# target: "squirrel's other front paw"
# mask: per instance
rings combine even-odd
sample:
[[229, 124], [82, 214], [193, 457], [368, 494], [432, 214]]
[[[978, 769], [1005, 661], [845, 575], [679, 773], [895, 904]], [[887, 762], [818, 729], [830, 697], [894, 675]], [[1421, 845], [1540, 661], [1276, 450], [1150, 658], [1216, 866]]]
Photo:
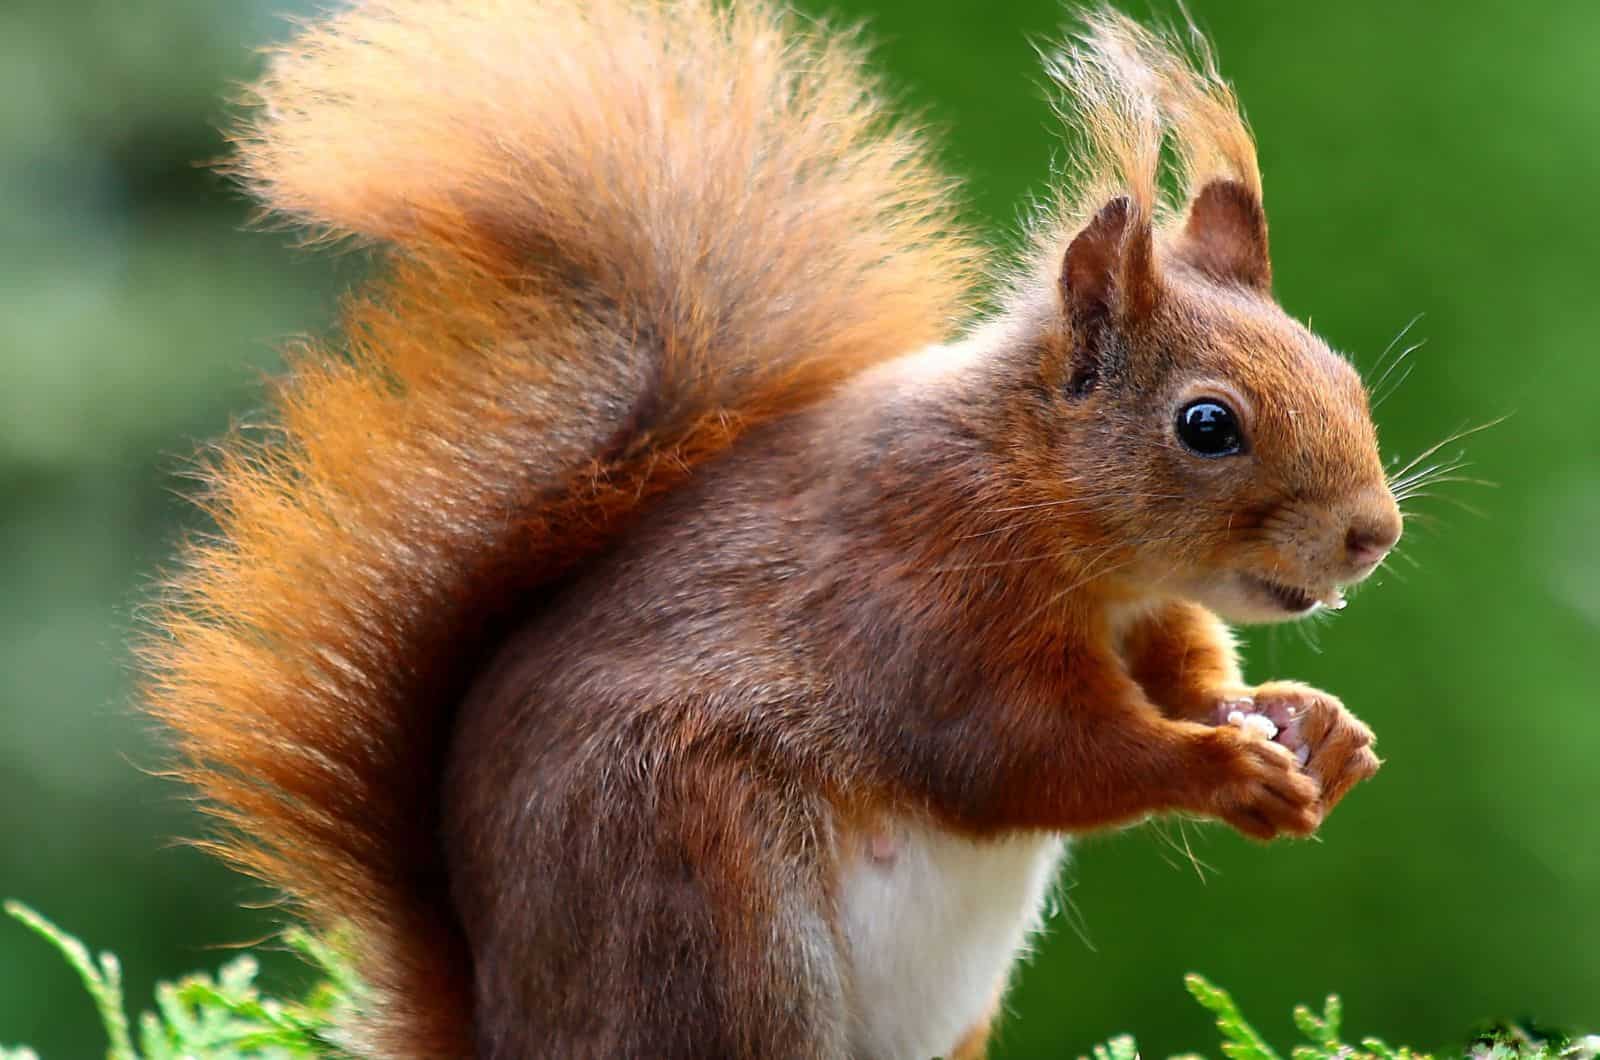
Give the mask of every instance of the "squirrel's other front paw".
[[1245, 727], [1224, 724], [1211, 731], [1211, 748], [1220, 772], [1197, 808], [1254, 838], [1268, 840], [1283, 834], [1302, 836], [1313, 833], [1322, 820], [1319, 785], [1301, 770], [1292, 750]]
[[1319, 810], [1326, 815], [1356, 783], [1374, 775], [1382, 764], [1372, 749], [1373, 733], [1335, 697], [1298, 682], [1271, 682], [1252, 690], [1246, 703], [1231, 699], [1218, 706], [1216, 723], [1223, 724], [1242, 709], [1242, 720], [1248, 723], [1252, 717], [1264, 718], [1276, 732], [1266, 737], [1292, 752], [1320, 789]]

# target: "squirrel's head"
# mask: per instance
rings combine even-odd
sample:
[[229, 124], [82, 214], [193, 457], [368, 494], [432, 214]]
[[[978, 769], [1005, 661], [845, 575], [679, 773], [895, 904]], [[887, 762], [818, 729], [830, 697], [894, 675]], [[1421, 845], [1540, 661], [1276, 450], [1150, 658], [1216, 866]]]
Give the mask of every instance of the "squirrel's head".
[[1059, 263], [1057, 321], [1040, 362], [1053, 411], [1042, 438], [1075, 502], [1066, 504], [1091, 539], [1120, 543], [1117, 576], [1138, 588], [1195, 599], [1234, 621], [1279, 621], [1342, 603], [1341, 588], [1369, 576], [1400, 536], [1401, 518], [1381, 461], [1365, 388], [1352, 366], [1271, 299], [1266, 220], [1257, 193], [1238, 181], [1216, 180], [1194, 195], [1181, 222], [1159, 236], [1125, 196], [1109, 199], [1074, 235]]

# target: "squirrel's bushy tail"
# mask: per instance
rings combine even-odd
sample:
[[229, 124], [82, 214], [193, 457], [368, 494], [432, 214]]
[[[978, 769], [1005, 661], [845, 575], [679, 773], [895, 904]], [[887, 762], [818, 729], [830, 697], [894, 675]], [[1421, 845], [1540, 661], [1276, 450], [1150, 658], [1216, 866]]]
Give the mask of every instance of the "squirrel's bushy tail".
[[470, 967], [452, 914], [437, 839], [437, 790], [453, 705], [498, 613], [607, 542], [641, 504], [732, 443], [743, 426], [802, 406], [869, 364], [944, 337], [963, 307], [976, 255], [955, 226], [948, 186], [915, 134], [884, 124], [882, 102], [852, 39], [754, 2], [730, 10], [708, 0], [370, 0], [310, 26], [271, 58], [252, 120], [239, 139], [238, 173], [269, 210], [326, 237], [353, 237], [381, 248], [382, 276], [349, 300], [337, 338], [292, 349], [272, 428], [223, 442], [205, 473], [217, 533], [191, 543], [145, 646], [150, 710], [174, 729], [185, 774], [226, 828], [215, 849], [281, 891], [318, 926], [349, 929], [358, 968], [375, 993], [359, 1033], [362, 1050], [390, 1058], [471, 1056]]

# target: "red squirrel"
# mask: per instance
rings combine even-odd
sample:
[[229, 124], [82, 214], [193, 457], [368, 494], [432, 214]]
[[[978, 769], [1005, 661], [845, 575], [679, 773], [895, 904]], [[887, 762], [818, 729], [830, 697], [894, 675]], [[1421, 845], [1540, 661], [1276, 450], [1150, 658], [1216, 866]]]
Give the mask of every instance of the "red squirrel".
[[[894, 120], [856, 38], [759, 0], [356, 0], [273, 53], [233, 168], [269, 211], [320, 236], [377, 247], [381, 272], [349, 300], [336, 336], [291, 350], [272, 429], [222, 442], [206, 474], [217, 533], [189, 544], [146, 647], [148, 708], [173, 730], [185, 773], [225, 828], [216, 850], [281, 891], [317, 928], [342, 930], [369, 991], [351, 1040], [370, 1057], [977, 1057], [1070, 836], [1170, 812], [1216, 818], [1257, 839], [1310, 835], [1349, 788], [1377, 770], [1369, 730], [1330, 695], [1296, 684], [1246, 685], [1227, 624], [1304, 617], [1372, 571], [1402, 532], [1360, 379], [1347, 361], [1275, 304], [1255, 145], [1208, 52], [1104, 10], [1089, 16], [1051, 65], [1081, 139], [1074, 172], [1029, 228], [1026, 260], [1006, 272], [961, 222], [956, 190], [920, 132]], [[991, 310], [973, 322], [985, 271], [997, 276]]]

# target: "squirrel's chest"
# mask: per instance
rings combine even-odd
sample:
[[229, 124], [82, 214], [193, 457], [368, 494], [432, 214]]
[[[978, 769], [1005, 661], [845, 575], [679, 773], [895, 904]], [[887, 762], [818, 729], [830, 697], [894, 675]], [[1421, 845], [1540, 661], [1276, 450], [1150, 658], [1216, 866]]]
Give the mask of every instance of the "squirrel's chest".
[[1043, 918], [1043, 907], [1065, 850], [1065, 840], [1044, 833], [978, 843], [915, 820], [898, 819], [846, 836], [840, 883], [842, 925], [851, 963], [853, 1055], [896, 1060], [919, 1060], [948, 1054], [967, 1032], [984, 1021], [994, 1007], [1013, 963]]

